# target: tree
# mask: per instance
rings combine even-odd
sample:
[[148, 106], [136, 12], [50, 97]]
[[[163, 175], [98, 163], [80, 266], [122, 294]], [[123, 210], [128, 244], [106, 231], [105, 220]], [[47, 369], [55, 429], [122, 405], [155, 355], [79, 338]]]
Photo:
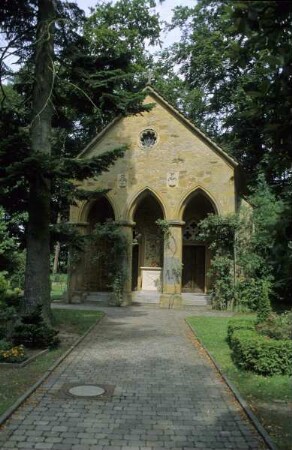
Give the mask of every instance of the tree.
[[231, 2], [227, 0], [199, 0], [195, 8], [176, 7], [172, 27], [179, 27], [182, 31], [182, 40], [169, 49], [167, 55], [168, 65], [178, 68], [179, 74], [183, 81], [184, 89], [201, 96], [203, 105], [197, 102], [188, 102], [189, 94], [179, 98], [180, 106], [188, 117], [204, 129], [235, 158], [240, 162], [245, 171], [248, 184], [255, 184], [258, 171], [264, 171], [269, 184], [276, 184], [279, 192], [283, 192], [290, 183], [292, 137], [291, 86], [292, 60], [291, 48], [292, 40], [292, 3], [278, 0]]
[[[12, 213], [18, 207], [28, 212], [28, 224], [26, 230], [27, 261], [24, 310], [30, 311], [40, 304], [47, 319], [50, 314], [49, 303], [50, 299], [49, 274], [51, 203], [57, 206], [53, 211], [56, 219], [58, 212], [67, 208], [70, 201], [79, 197], [85, 198], [89, 195], [100, 195], [100, 192], [90, 193], [80, 190], [70, 179], [82, 180], [105, 171], [124, 152], [125, 148], [118, 148], [90, 160], [77, 160], [73, 158], [84, 142], [118, 113], [127, 114], [147, 110], [141, 103], [144, 97], [138, 89], [134, 68], [144, 39], [149, 36], [152, 27], [157, 26], [152, 35], [153, 41], [158, 35], [158, 18], [145, 24], [143, 40], [136, 31], [137, 43], [127, 47], [121, 45], [117, 53], [116, 41], [107, 41], [114, 51], [91, 44], [89, 40], [90, 34], [87, 27], [85, 35], [79, 34], [85, 22], [84, 16], [74, 3], [69, 4], [51, 0], [28, 0], [22, 3], [19, 12], [16, 7], [17, 2], [5, 2], [0, 18], [5, 36], [16, 49], [15, 53], [21, 66], [16, 74], [12, 74], [8, 66], [3, 63], [9, 45], [3, 49], [1, 61], [4, 71], [9, 78], [11, 85], [2, 89], [2, 101], [3, 117], [1, 134], [7, 135], [0, 149], [0, 159], [8, 164], [1, 167], [2, 183], [0, 195]], [[141, 2], [134, 0], [128, 5], [142, 8], [147, 13]], [[12, 105], [7, 97], [8, 92], [13, 99]], [[147, 21], [150, 15], [145, 14], [143, 20]], [[33, 81], [30, 75], [33, 68], [34, 72]], [[30, 195], [25, 194], [28, 186]], [[104, 26], [103, 35], [107, 32]], [[27, 136], [30, 129], [30, 140]], [[108, 27], [109, 38], [111, 33]]]
[[[26, 242], [27, 252], [24, 295], [25, 299], [25, 311], [31, 311], [38, 305], [43, 305], [43, 313], [45, 317], [49, 317], [50, 294], [50, 233], [49, 229], [50, 221], [50, 178], [43, 170], [34, 172], [29, 180], [28, 215], [27, 235]], [[51, 154], [51, 125], [53, 110], [51, 96], [53, 88], [54, 78], [54, 32], [56, 16], [53, 0], [40, 0], [38, 6], [36, 45], [34, 60], [34, 79], [32, 105], [32, 117], [30, 133], [31, 139], [31, 154], [40, 160], [49, 158]]]

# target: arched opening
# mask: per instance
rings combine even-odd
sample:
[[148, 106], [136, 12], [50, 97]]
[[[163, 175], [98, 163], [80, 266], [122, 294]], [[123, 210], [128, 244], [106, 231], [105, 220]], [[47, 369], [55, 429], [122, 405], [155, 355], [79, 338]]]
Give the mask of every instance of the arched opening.
[[186, 204], [183, 215], [183, 220], [185, 224], [183, 228], [183, 245], [182, 260], [183, 264], [182, 279], [182, 292], [205, 293], [208, 287], [207, 279], [206, 275], [210, 264], [210, 254], [208, 249], [206, 243], [198, 239], [198, 223], [212, 213], [216, 213], [215, 208], [213, 204], [206, 194], [202, 190], [197, 190], [194, 194], [190, 196]]
[[90, 207], [88, 214], [87, 221], [89, 224], [90, 229], [93, 230], [94, 226], [98, 223], [104, 223], [108, 220], [114, 220], [114, 212], [112, 207], [110, 203], [107, 199], [106, 197], [101, 197], [101, 198], [93, 202], [91, 206]]
[[164, 219], [162, 208], [154, 196], [149, 191], [140, 198], [133, 215], [133, 219], [135, 223], [134, 233], [132, 263], [132, 290], [145, 290], [160, 291], [161, 285], [161, 274], [163, 263], [163, 239], [159, 227], [155, 222], [159, 219]]
[[[108, 245], [105, 241], [99, 240], [100, 241], [91, 240], [88, 244], [85, 257], [84, 286], [85, 290], [90, 291], [97, 291], [101, 292], [110, 290], [107, 272], [104, 261], [106, 253], [106, 246]], [[105, 196], [93, 202], [89, 210], [87, 220], [89, 234], [92, 234], [97, 224], [103, 224], [107, 221], [113, 221], [115, 220], [113, 208]]]

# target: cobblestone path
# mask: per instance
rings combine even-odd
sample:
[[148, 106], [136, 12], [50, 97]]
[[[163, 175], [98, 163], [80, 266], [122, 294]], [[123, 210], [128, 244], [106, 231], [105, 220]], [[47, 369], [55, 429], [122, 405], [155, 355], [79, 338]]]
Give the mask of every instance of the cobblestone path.
[[[50, 376], [47, 380], [9, 420], [2, 435], [2, 449], [21, 449], [88, 450], [101, 449], [105, 450], [188, 449], [232, 449], [237, 450], [266, 448], [253, 428], [245, 418], [243, 412], [209, 362], [196, 348], [189, 337], [190, 332], [184, 321], [184, 317], [191, 314], [184, 311], [163, 310], [144, 307], [105, 308], [107, 315], [102, 321]], [[69, 397], [67, 389], [76, 384], [97, 385], [107, 388], [105, 395], [94, 399]]]

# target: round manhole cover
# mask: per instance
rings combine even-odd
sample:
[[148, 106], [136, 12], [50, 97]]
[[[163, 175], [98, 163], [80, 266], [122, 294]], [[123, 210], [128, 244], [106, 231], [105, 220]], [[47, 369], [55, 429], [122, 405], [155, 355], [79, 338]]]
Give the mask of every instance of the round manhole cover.
[[92, 385], [79, 385], [81, 386], [76, 386], [69, 389], [69, 393], [74, 396], [83, 397], [92, 397], [99, 396], [105, 393], [104, 389], [98, 386]]

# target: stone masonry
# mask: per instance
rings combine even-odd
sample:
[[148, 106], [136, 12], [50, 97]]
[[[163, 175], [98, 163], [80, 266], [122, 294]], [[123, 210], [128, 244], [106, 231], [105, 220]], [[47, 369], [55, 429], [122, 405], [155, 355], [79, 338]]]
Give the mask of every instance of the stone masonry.
[[[82, 186], [85, 190], [105, 189], [109, 190], [105, 197], [111, 212], [110, 216], [119, 224], [128, 241], [129, 246], [126, 264], [128, 268], [128, 278], [125, 286], [124, 304], [131, 303], [131, 298], [133, 272], [132, 257], [133, 234], [135, 234], [135, 214], [140, 205], [151, 198], [159, 210], [159, 217], [168, 222], [170, 234], [174, 244], [171, 248], [164, 246], [161, 281], [162, 285], [160, 305], [168, 307], [170, 295], [176, 294], [177, 307], [181, 306], [182, 277], [176, 275], [188, 265], [192, 265], [188, 276], [192, 279], [192, 273], [201, 272], [200, 292], [204, 294], [210, 289], [207, 273], [211, 263], [206, 242], [187, 242], [188, 245], [200, 245], [204, 247], [204, 261], [200, 269], [196, 268], [195, 256], [188, 262], [184, 261], [184, 226], [193, 221], [198, 222], [210, 213], [224, 215], [236, 212], [239, 201], [236, 163], [228, 155], [169, 104], [152, 88], [148, 87], [145, 103], [154, 105], [151, 111], [133, 116], [117, 118], [97, 136], [92, 141], [78, 157], [83, 158], [92, 158], [125, 144], [128, 147], [124, 154], [109, 170], [96, 179], [85, 180]], [[92, 267], [92, 275], [86, 268], [86, 263], [93, 260], [91, 254], [71, 266], [68, 297], [70, 301], [80, 301], [92, 289], [87, 287], [95, 282], [97, 270]], [[71, 207], [70, 220], [84, 234], [90, 233], [90, 213], [95, 209], [100, 212], [105, 206], [93, 201], [89, 202], [83, 201]], [[138, 290], [141, 289], [141, 268], [149, 265], [145, 246], [148, 241], [143, 235], [139, 247], [139, 253], [136, 271], [138, 275]], [[144, 146], [143, 136], [151, 136], [151, 132], [155, 138]], [[196, 292], [196, 286], [188, 286], [192, 292]], [[152, 216], [153, 225], [156, 217]]]

